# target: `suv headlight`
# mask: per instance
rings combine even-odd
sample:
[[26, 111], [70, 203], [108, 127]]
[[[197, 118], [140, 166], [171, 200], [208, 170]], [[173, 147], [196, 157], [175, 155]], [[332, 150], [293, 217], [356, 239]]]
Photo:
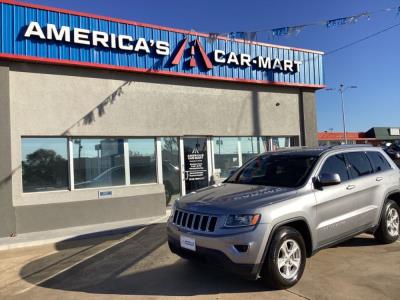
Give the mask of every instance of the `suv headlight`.
[[261, 214], [240, 214], [238, 215], [229, 215], [225, 223], [225, 227], [237, 227], [252, 226], [257, 225], [261, 218]]

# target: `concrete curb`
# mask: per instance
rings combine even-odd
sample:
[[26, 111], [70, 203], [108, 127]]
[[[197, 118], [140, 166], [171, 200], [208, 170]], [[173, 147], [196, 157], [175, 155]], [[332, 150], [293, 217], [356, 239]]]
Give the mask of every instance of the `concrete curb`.
[[54, 244], [61, 241], [68, 240], [91, 238], [108, 235], [126, 233], [151, 224], [166, 222], [170, 213], [170, 210], [166, 210], [166, 215], [154, 217], [137, 219], [133, 220], [91, 225], [67, 228], [41, 232], [36, 232], [17, 235], [16, 237], [0, 238], [0, 251], [15, 249], [20, 248], [38, 246], [48, 244]]

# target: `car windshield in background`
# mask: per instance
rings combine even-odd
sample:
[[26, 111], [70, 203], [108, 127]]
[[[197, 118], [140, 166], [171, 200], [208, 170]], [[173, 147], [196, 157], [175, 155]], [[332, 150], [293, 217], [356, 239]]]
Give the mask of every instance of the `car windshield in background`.
[[305, 155], [295, 154], [273, 154], [271, 155], [266, 155], [258, 156], [243, 167], [225, 181], [229, 183], [247, 184], [286, 187], [299, 187], [303, 185], [319, 156], [303, 154]]
[[396, 144], [394, 144], [391, 146], [391, 150], [392, 149], [396, 151], [400, 151], [400, 145]]

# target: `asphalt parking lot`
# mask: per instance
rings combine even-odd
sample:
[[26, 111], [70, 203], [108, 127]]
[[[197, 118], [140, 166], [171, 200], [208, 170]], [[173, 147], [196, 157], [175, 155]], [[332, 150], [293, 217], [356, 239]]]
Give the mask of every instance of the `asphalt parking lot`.
[[268, 291], [258, 282], [246, 281], [213, 267], [183, 260], [171, 253], [166, 243], [165, 223], [139, 228], [127, 233], [84, 239], [65, 241], [56, 244], [4, 251], [0, 251], [0, 299], [120, 299], [127, 298], [131, 299], [186, 298], [190, 296], [196, 299], [379, 299], [400, 299], [400, 241], [390, 245], [377, 245], [370, 235], [361, 235], [340, 245], [322, 251], [307, 261], [307, 267], [303, 278], [299, 284], [286, 291]]

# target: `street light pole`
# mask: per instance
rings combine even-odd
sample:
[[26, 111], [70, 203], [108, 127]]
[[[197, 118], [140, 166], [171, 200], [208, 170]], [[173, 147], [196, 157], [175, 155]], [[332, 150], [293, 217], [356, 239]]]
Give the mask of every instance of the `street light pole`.
[[343, 129], [345, 144], [347, 144], [347, 133], [346, 128], [345, 113], [344, 100], [343, 96], [344, 90], [344, 85], [342, 84], [340, 84], [340, 88], [339, 89], [341, 97], [342, 111], [342, 117]]
[[346, 90], [350, 88], [357, 88], [357, 86], [344, 86], [344, 84], [340, 84], [338, 89], [331, 88], [325, 89], [328, 90], [332, 91], [336, 90], [339, 91], [341, 99], [342, 113], [343, 134], [345, 136], [343, 136], [345, 144], [347, 144], [348, 140], [347, 139], [346, 120], [345, 113], [344, 96], [343, 95]]

